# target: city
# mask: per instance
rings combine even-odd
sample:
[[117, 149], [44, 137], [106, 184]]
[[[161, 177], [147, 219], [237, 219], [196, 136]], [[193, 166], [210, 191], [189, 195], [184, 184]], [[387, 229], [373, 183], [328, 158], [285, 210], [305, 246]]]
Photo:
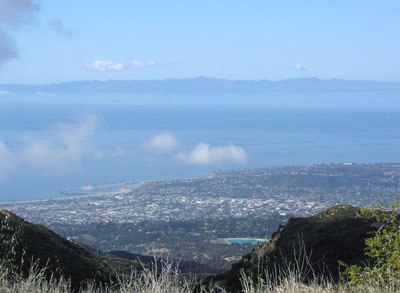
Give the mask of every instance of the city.
[[254, 217], [271, 213], [277, 213], [283, 216], [290, 215], [299, 216], [313, 214], [335, 204], [348, 204], [358, 206], [365, 206], [391, 203], [400, 192], [400, 164], [331, 164], [305, 167], [288, 167], [267, 169], [241, 170], [213, 173], [206, 177], [165, 181], [147, 181], [136, 183], [115, 184], [119, 187], [113, 192], [102, 191], [101, 187], [106, 188], [113, 187], [113, 183], [92, 188], [96, 192], [89, 195], [62, 197], [47, 200], [9, 203], [0, 203], [0, 208], [8, 209], [33, 222], [49, 225], [56, 223], [81, 224], [106, 222], [127, 223], [136, 223], [146, 220], [170, 221], [212, 218], [217, 219], [235, 217]]
[[91, 184], [83, 187], [79, 196], [64, 196], [48, 200], [7, 203], [1, 203], [0, 208], [9, 210], [32, 222], [43, 224], [65, 237], [84, 245], [105, 251], [121, 250], [148, 255], [160, 255], [187, 261], [195, 261], [214, 268], [226, 269], [243, 255], [251, 251], [258, 244], [230, 245], [224, 238], [241, 238], [268, 239], [277, 228], [291, 217], [312, 215], [338, 204], [347, 204], [357, 206], [387, 205], [394, 202], [400, 193], [400, 164], [357, 164], [345, 163], [282, 168], [236, 170], [215, 172], [206, 177], [160, 181]]

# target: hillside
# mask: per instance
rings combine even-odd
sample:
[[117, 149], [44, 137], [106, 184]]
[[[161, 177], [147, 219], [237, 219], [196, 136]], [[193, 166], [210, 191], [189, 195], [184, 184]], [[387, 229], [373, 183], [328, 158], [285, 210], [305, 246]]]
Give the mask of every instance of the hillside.
[[72, 288], [78, 288], [88, 280], [93, 280], [100, 283], [107, 283], [115, 278], [115, 273], [126, 273], [130, 274], [132, 270], [142, 270], [144, 265], [144, 267], [153, 268], [156, 260], [157, 269], [156, 271], [160, 272], [163, 265], [168, 262], [174, 267], [178, 267], [180, 273], [191, 273], [216, 272], [213, 269], [205, 265], [192, 261], [180, 261], [164, 260], [160, 258], [155, 259], [154, 257], [131, 253], [124, 251], [112, 251], [108, 253], [96, 250], [82, 243], [77, 243], [66, 239], [41, 225], [33, 224], [25, 220], [6, 210], [0, 210], [0, 261], [3, 261], [8, 267], [12, 267], [18, 272], [22, 272], [23, 275], [28, 275], [32, 260], [37, 263], [39, 269], [46, 268], [46, 274], [48, 278], [53, 274], [57, 277], [62, 276], [67, 279], [71, 278]]
[[[359, 208], [340, 204], [312, 217], [292, 218], [272, 235], [272, 240], [261, 245], [232, 266], [230, 270], [223, 274], [206, 278], [204, 282], [209, 285], [216, 285], [224, 288], [225, 292], [241, 292], [241, 272], [250, 277], [266, 276], [277, 277], [272, 274], [278, 272], [283, 273], [291, 271], [303, 282], [313, 281], [317, 278], [329, 280], [327, 284], [339, 281], [339, 260], [349, 264], [361, 264], [366, 261], [364, 254], [364, 242], [369, 232], [377, 228], [376, 223], [361, 216]], [[32, 224], [9, 212], [2, 210], [0, 214], [0, 259], [7, 265], [13, 265], [24, 274], [28, 275], [32, 259], [38, 261], [39, 268], [47, 267], [47, 275], [53, 274], [72, 279], [72, 288], [80, 288], [82, 283], [88, 280], [93, 280], [103, 283], [113, 280], [115, 269], [121, 271], [138, 267], [137, 258], [145, 265], [152, 265], [150, 257], [146, 257], [121, 251], [97, 254], [81, 247], [74, 243], [69, 241], [40, 225]], [[163, 262], [158, 262], [156, 271], [160, 271]], [[182, 276], [174, 275], [178, 281]], [[194, 264], [186, 263], [189, 268]]]
[[[293, 270], [301, 274], [305, 281], [320, 277], [335, 281], [339, 280], [339, 260], [349, 264], [360, 264], [366, 260], [364, 254], [364, 241], [370, 231], [374, 230], [374, 223], [360, 216], [359, 209], [354, 207], [342, 205], [333, 207], [314, 216], [301, 218], [292, 218], [272, 235], [271, 241], [262, 245], [233, 265], [231, 269], [224, 274], [216, 277], [210, 281], [221, 285], [233, 292], [240, 290], [240, 271], [242, 270], [248, 275], [263, 275], [267, 272], [275, 272], [279, 270], [287, 270], [288, 266]], [[293, 265], [297, 262], [303, 265], [303, 269], [298, 269]]]
[[94, 254], [72, 242], [65, 239], [43, 226], [30, 223], [15, 215], [7, 211], [0, 210], [0, 260], [8, 262], [7, 265], [13, 265], [17, 272], [21, 272], [27, 274], [33, 260], [37, 262], [39, 268], [46, 268], [46, 276], [54, 274], [58, 277], [62, 276], [68, 279], [70, 278], [72, 288], [78, 288], [82, 283], [88, 280], [94, 280], [102, 283], [109, 282], [113, 274], [115, 268], [126, 269], [131, 267], [137, 269], [141, 267], [138, 262], [129, 262], [98, 255]]

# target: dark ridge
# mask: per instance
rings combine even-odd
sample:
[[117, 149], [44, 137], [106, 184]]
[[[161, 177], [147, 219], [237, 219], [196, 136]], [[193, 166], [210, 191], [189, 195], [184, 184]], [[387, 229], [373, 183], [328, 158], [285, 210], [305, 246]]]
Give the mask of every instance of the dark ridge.
[[99, 284], [105, 284], [110, 282], [114, 277], [115, 267], [125, 266], [125, 268], [138, 269], [141, 267], [138, 262], [125, 262], [122, 264], [121, 260], [109, 258], [95, 254], [85, 249], [74, 243], [63, 238], [57, 234], [41, 225], [33, 224], [26, 221], [8, 211], [0, 210], [0, 259], [7, 262], [8, 265], [13, 267], [18, 272], [26, 276], [29, 272], [32, 262], [36, 262], [39, 268], [45, 268], [48, 279], [53, 273], [56, 278], [63, 277], [67, 279], [71, 279], [71, 285], [73, 289], [82, 288], [89, 280]]
[[339, 281], [339, 260], [349, 264], [361, 264], [366, 261], [364, 253], [365, 244], [364, 243], [370, 232], [376, 229], [373, 221], [363, 218], [360, 214], [360, 209], [350, 206], [338, 205], [314, 216], [301, 218], [291, 218], [286, 224], [281, 226], [272, 236], [271, 241], [262, 245], [249, 254], [243, 256], [240, 261], [232, 265], [231, 269], [224, 274], [208, 279], [207, 282], [221, 285], [231, 292], [237, 292], [241, 291], [240, 274], [241, 270], [247, 275], [258, 276], [281, 269], [285, 270], [288, 264], [293, 265], [302, 253], [308, 255], [309, 267], [313, 270], [303, 271], [303, 277], [306, 282], [316, 278], [325, 278], [335, 282]]

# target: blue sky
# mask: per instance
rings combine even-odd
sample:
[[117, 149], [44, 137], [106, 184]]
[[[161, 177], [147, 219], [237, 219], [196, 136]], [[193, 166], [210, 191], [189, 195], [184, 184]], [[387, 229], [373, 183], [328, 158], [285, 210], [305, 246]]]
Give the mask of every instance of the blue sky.
[[0, 83], [21, 83], [36, 84], [77, 80], [140, 79], [186, 78], [204, 76], [234, 79], [277, 79], [310, 77], [354, 79], [388, 81], [400, 81], [400, 1], [321, 1], [224, 1], [177, 1], [112, 1], [72, 0], [66, 1], [0, 0]]

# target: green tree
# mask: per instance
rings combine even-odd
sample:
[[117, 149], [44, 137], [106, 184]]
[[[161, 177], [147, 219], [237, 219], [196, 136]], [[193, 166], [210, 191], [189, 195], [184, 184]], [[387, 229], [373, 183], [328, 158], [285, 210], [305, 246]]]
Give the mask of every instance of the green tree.
[[364, 265], [348, 265], [341, 263], [344, 267], [342, 275], [350, 284], [357, 286], [372, 282], [380, 286], [384, 287], [392, 283], [400, 281], [400, 219], [399, 215], [400, 207], [400, 200], [386, 208], [380, 206], [373, 208], [365, 208], [361, 209], [361, 216], [375, 220], [377, 230], [371, 233], [373, 236], [365, 240], [365, 255], [369, 257], [370, 262]]

